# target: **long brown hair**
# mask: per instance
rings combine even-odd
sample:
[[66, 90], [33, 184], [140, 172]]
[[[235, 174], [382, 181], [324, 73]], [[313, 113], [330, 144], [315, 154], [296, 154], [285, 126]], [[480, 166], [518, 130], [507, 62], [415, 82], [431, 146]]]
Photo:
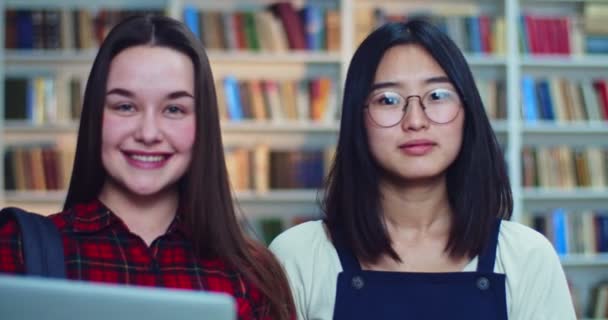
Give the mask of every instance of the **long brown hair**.
[[101, 162], [101, 131], [107, 78], [111, 61], [121, 50], [138, 45], [153, 45], [171, 48], [189, 56], [193, 63], [195, 74], [196, 134], [190, 167], [179, 182], [180, 195], [179, 210], [187, 227], [191, 228], [194, 248], [200, 257], [220, 257], [237, 270], [270, 300], [270, 309], [265, 311], [275, 319], [292, 319], [296, 311], [286, 277], [280, 265], [268, 249], [245, 235], [237, 220], [231, 194], [224, 156], [216, 94], [211, 68], [202, 43], [180, 22], [167, 17], [146, 15], [127, 18], [112, 29], [99, 49], [86, 85], [73, 170], [64, 207], [64, 211], [79, 203], [92, 201], [97, 198], [106, 177], [106, 173]]

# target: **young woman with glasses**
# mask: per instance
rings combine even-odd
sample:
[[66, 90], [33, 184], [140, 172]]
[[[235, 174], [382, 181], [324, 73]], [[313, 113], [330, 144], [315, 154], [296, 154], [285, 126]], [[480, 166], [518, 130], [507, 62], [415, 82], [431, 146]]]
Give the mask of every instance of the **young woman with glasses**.
[[286, 231], [272, 243], [271, 248], [286, 269], [294, 296], [299, 319], [576, 319], [566, 280], [558, 258], [550, 243], [536, 231], [509, 220], [512, 210], [512, 197], [504, 159], [483, 106], [471, 72], [462, 54], [453, 42], [437, 28], [420, 19], [404, 23], [390, 23], [376, 30], [364, 40], [353, 56], [346, 79], [340, 132], [336, 155], [326, 186], [323, 208], [325, 215], [324, 220], [305, 223]]

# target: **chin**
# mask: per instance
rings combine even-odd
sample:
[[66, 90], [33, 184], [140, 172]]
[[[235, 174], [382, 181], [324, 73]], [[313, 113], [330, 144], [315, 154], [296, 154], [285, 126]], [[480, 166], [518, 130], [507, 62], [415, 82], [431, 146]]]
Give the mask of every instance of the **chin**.
[[133, 181], [130, 183], [125, 183], [124, 187], [126, 190], [134, 195], [141, 197], [147, 197], [151, 196], [158, 195], [168, 190], [174, 184], [168, 184], [160, 183], [160, 181], [149, 182], [147, 183], [143, 182], [133, 183]]
[[127, 191], [128, 189], [132, 194], [137, 196], [140, 197], [146, 197], [153, 196], [158, 194], [163, 190], [159, 188], [151, 188], [148, 186], [149, 187], [141, 188], [127, 187]]
[[390, 172], [386, 175], [386, 179], [392, 183], [397, 185], [410, 184], [423, 184], [438, 181], [445, 177], [445, 171], [437, 170], [422, 170], [422, 169], [414, 172], [410, 171], [404, 172]]

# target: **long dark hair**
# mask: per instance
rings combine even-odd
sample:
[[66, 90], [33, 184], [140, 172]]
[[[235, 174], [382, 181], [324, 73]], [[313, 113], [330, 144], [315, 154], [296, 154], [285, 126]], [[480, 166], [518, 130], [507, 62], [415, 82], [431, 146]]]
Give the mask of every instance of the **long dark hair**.
[[512, 196], [503, 156], [485, 111], [471, 71], [463, 55], [449, 37], [427, 21], [417, 19], [406, 22], [389, 23], [372, 32], [359, 46], [350, 63], [344, 89], [340, 134], [334, 161], [326, 183], [326, 193], [322, 204], [326, 223], [334, 241], [339, 240], [365, 262], [374, 262], [385, 253], [399, 262], [399, 257], [393, 248], [380, 212], [379, 171], [371, 155], [367, 141], [362, 109], [371, 88], [377, 68], [384, 54], [389, 48], [399, 45], [414, 44], [423, 47], [441, 66], [457, 90], [464, 104], [465, 118], [462, 147], [456, 159], [447, 170], [447, 185], [449, 201], [454, 213], [446, 250], [453, 257], [475, 256], [482, 251], [497, 218], [509, 219], [512, 211]]
[[98, 197], [106, 176], [101, 160], [101, 141], [103, 110], [108, 74], [111, 61], [121, 51], [137, 45], [152, 45], [170, 48], [185, 54], [193, 61], [195, 76], [196, 126], [196, 138], [193, 146], [191, 163], [185, 175], [179, 180], [179, 210], [187, 227], [191, 228], [194, 248], [200, 257], [220, 257], [240, 272], [269, 298], [271, 304], [269, 314], [275, 319], [290, 319], [294, 312], [294, 305], [285, 274], [273, 255], [263, 246], [245, 236], [238, 223], [233, 205], [224, 156], [215, 88], [211, 68], [202, 44], [182, 23], [167, 17], [146, 15], [129, 17], [113, 28], [99, 49], [89, 76], [85, 92], [73, 170], [64, 209], [68, 210], [76, 204], [91, 201]]

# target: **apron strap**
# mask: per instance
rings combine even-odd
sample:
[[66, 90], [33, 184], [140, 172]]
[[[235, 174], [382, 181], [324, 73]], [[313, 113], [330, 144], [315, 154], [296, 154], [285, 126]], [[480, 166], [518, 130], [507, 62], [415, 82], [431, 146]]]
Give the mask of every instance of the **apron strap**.
[[345, 236], [342, 229], [337, 229], [334, 239], [334, 247], [335, 247], [341, 263], [344, 272], [361, 272], [361, 267], [358, 260], [352, 251], [345, 244]]
[[492, 273], [494, 272], [494, 268], [498, 241], [498, 237], [500, 229], [501, 219], [497, 219], [495, 226], [493, 229], [487, 246], [479, 258], [477, 270], [479, 272]]
[[354, 254], [350, 250], [345, 248], [341, 246], [335, 246], [344, 272], [357, 272], [361, 271], [361, 267], [359, 263]]

